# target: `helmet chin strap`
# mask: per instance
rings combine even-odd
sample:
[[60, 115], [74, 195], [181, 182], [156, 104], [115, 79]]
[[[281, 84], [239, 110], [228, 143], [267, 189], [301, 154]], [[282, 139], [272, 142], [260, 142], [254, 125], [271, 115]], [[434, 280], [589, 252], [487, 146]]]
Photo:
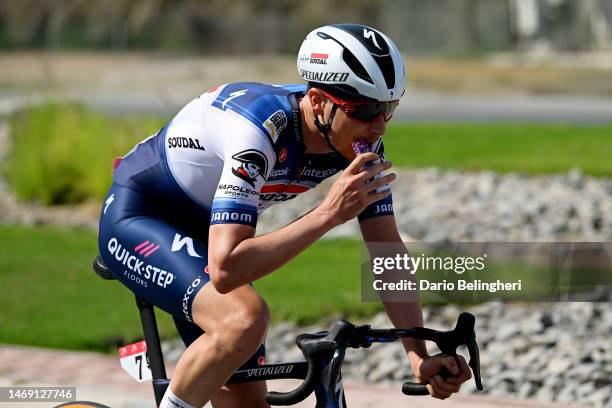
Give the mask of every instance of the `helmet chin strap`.
[[329, 148], [341, 157], [348, 163], [351, 161], [348, 159], [337, 150], [329, 138], [329, 132], [331, 129], [333, 120], [335, 116], [338, 106], [336, 103], [334, 103], [331, 110], [330, 115], [326, 124], [322, 124], [316, 116], [314, 120], [314, 123], [317, 128], [323, 135], [327, 143]]

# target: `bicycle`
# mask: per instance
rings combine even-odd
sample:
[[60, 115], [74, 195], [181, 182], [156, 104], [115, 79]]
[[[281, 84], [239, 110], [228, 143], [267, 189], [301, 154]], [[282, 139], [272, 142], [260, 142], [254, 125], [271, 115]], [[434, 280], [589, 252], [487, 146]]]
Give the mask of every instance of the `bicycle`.
[[[479, 351], [475, 335], [475, 317], [468, 313], [462, 313], [458, 318], [455, 328], [446, 332], [420, 327], [405, 329], [373, 329], [368, 325], [355, 325], [345, 320], [337, 321], [329, 331], [302, 334], [297, 337], [296, 342], [305, 357], [305, 361], [284, 363], [266, 364], [254, 368], [235, 371], [226, 384], [282, 379], [299, 379], [304, 380], [297, 388], [288, 392], [269, 391], [265, 400], [271, 405], [292, 405], [301, 402], [314, 392], [316, 397], [316, 408], [347, 408], [342, 381], [341, 368], [347, 348], [368, 348], [374, 343], [392, 342], [404, 337], [434, 341], [442, 353], [456, 357], [457, 348], [463, 345], [467, 346], [470, 358], [469, 364], [478, 390], [483, 390], [480, 372]], [[136, 303], [139, 309], [148, 355], [147, 362], [152, 373], [152, 383], [156, 404], [159, 404], [170, 382], [166, 374], [153, 305], [136, 295]], [[405, 382], [402, 387], [402, 392], [407, 395], [429, 395], [426, 385], [412, 382]], [[93, 269], [102, 278], [108, 280], [116, 279], [112, 272], [105, 266], [100, 258], [96, 257], [93, 263]], [[105, 407], [91, 402], [73, 402], [59, 406], [64, 407]], [[446, 376], [450, 375], [446, 369], [440, 374]]]

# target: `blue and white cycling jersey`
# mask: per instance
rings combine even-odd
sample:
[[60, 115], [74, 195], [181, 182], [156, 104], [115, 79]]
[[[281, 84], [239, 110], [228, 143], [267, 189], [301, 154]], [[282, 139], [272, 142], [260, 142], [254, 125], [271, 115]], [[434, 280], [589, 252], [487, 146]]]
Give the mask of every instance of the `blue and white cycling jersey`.
[[[144, 195], [164, 203], [163, 207], [183, 211], [179, 203], [192, 202], [189, 211], [199, 208], [209, 224], [236, 223], [255, 227], [258, 214], [274, 204], [292, 199], [345, 168], [348, 162], [336, 153], [316, 154], [305, 154], [298, 101], [306, 92], [306, 85], [272, 85], [246, 82], [226, 84], [212, 89], [187, 104], [167, 126], [135, 147], [125, 158], [114, 173], [114, 183], [139, 191]], [[360, 220], [372, 217], [392, 214], [391, 196], [371, 205], [359, 216]], [[380, 139], [373, 147], [373, 151], [383, 155], [383, 145]]]

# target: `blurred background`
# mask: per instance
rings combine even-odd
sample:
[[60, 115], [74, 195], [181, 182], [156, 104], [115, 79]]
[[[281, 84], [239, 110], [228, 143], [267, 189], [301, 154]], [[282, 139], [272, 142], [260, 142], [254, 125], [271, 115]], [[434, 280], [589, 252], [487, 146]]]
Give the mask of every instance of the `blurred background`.
[[[278, 1], [64, 0], [0, 0], [0, 288], [0, 367], [0, 384], [77, 381], [73, 378], [45, 376], [44, 357], [32, 362], [28, 372], [11, 357], [26, 350], [23, 359], [49, 348], [114, 353], [115, 347], [140, 338], [139, 321], [131, 294], [116, 282], [102, 282], [88, 269], [96, 249], [97, 218], [101, 202], [111, 182], [111, 161], [157, 130], [185, 104], [214, 85], [234, 81], [297, 83], [296, 53], [307, 32], [327, 23], [354, 22], [370, 25], [390, 35], [405, 56], [409, 87], [385, 136], [387, 154], [400, 175], [393, 187], [395, 212], [400, 230], [406, 242], [598, 242], [609, 252], [612, 231], [612, 0], [396, 0]], [[609, 281], [581, 297], [582, 302], [536, 302], [500, 301], [477, 304], [442, 304], [425, 297], [426, 326], [449, 328], [463, 309], [476, 314], [487, 398], [507, 398], [527, 404], [612, 406], [612, 312]], [[274, 322], [268, 337], [269, 362], [300, 357], [293, 344], [296, 333], [327, 328], [332, 320], [342, 317], [389, 326], [379, 304], [361, 301], [359, 270], [362, 250], [356, 223], [346, 223], [277, 272], [255, 283], [270, 305]], [[354, 354], [347, 362], [347, 379], [369, 383], [396, 384], [411, 375], [397, 345]], [[277, 207], [261, 216], [258, 233], [265, 233], [288, 223], [317, 204], [326, 192], [324, 185], [288, 205]], [[182, 350], [170, 318], [159, 314], [167, 360], [175, 362]], [[599, 260], [596, 267], [610, 277], [610, 255]]]

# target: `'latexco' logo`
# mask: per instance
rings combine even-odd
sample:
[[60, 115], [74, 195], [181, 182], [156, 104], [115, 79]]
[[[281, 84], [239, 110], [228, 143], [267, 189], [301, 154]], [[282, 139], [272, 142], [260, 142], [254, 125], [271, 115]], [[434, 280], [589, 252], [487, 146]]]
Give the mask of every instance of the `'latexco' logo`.
[[335, 168], [321, 169], [316, 169], [312, 168], [302, 167], [299, 172], [300, 177], [311, 177], [322, 180], [336, 174], [339, 170]]
[[184, 137], [169, 137], [168, 140], [168, 148], [172, 149], [173, 148], [184, 148], [195, 149], [203, 151], [206, 149], [200, 145], [199, 139], [190, 138]]
[[[108, 241], [107, 248], [110, 254], [120, 263], [130, 270], [124, 270], [124, 277], [146, 287], [149, 282], [165, 288], [172, 283], [174, 279], [174, 274], [146, 263], [136, 256], [131, 254], [117, 239], [113, 237]], [[147, 248], [140, 248], [144, 243], [138, 246], [136, 251], [148, 251], [142, 255], [146, 256], [156, 250], [159, 246], [148, 249]]]
[[267, 173], [268, 163], [266, 156], [258, 150], [252, 149], [248, 149], [235, 154], [231, 157], [237, 162], [232, 168], [232, 172], [234, 175], [247, 182], [253, 187], [255, 187], [255, 181], [260, 175], [263, 179]]

